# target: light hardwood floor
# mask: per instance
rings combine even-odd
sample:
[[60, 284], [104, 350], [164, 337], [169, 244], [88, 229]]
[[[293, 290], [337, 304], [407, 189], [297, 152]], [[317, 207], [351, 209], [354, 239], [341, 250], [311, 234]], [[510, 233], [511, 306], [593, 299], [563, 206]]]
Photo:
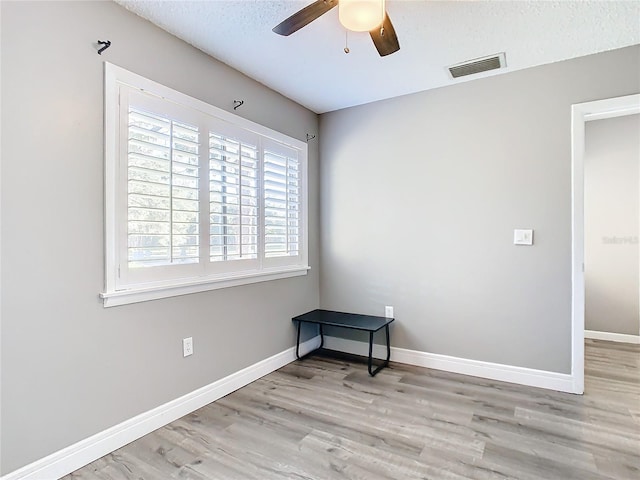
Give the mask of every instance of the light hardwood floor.
[[578, 396], [393, 363], [371, 379], [363, 364], [351, 359], [316, 356], [291, 364], [68, 475], [64, 480], [173, 479], [297, 479], [327, 480], [332, 479], [542, 479], [547, 480], [640, 479], [640, 346], [587, 340], [586, 347], [585, 395]]

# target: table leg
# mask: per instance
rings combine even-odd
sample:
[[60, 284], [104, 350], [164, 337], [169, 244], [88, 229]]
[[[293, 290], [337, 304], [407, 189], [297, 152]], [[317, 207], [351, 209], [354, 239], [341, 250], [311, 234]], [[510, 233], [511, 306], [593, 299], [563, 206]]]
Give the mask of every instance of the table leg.
[[388, 366], [390, 358], [390, 343], [389, 326], [388, 323], [385, 327], [386, 340], [387, 344], [387, 357], [385, 361], [374, 370], [372, 372], [373, 360], [373, 355], [372, 357], [373, 349], [373, 332], [370, 332], [369, 337], [369, 348], [368, 367], [368, 371], [370, 376], [374, 376], [382, 369]]
[[376, 372], [372, 372], [372, 363], [373, 343], [373, 331], [369, 331], [369, 345], [368, 366], [368, 371], [371, 376], [374, 376], [377, 371], [376, 369]]
[[323, 328], [322, 324], [318, 324], [320, 337], [321, 337], [321, 342], [319, 347], [306, 353], [300, 357], [299, 351], [301, 331], [301, 324], [304, 322], [297, 320], [297, 329], [296, 352], [296, 358], [299, 360], [303, 359], [308, 356], [315, 352], [323, 347], [324, 343], [324, 339]]
[[386, 325], [385, 326], [386, 335], [387, 349], [387, 353], [386, 364], [388, 365], [390, 358], [390, 341], [389, 328], [389, 324], [388, 324]]
[[299, 359], [300, 359], [299, 352], [300, 336], [301, 330], [301, 321], [298, 321], [297, 335], [296, 352], [296, 358]]

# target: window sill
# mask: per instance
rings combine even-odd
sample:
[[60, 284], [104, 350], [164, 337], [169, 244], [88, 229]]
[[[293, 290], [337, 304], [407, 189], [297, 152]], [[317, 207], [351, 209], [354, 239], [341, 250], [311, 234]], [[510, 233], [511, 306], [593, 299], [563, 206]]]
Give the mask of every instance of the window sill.
[[137, 287], [126, 290], [110, 291], [100, 293], [105, 308], [110, 307], [159, 299], [237, 286], [306, 275], [310, 267], [296, 267], [287, 269], [281, 269], [257, 273], [253, 272], [220, 279], [211, 279], [178, 283], [169, 286]]

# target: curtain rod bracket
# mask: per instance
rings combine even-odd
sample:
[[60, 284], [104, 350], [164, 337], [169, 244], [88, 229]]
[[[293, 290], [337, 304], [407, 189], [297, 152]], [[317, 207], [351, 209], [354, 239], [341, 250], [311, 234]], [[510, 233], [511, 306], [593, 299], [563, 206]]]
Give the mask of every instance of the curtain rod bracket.
[[241, 106], [244, 104], [244, 100], [233, 100], [234, 107], [232, 108], [235, 110], [236, 110]]
[[100, 56], [102, 53], [102, 52], [111, 46], [111, 41], [107, 40], [108, 41], [104, 41], [98, 40], [98, 45], [102, 45], [103, 46], [99, 48], [97, 52]]
[[307, 133], [306, 136], [307, 142], [309, 142], [311, 140], [316, 138], [316, 135], [315, 134], [313, 135]]

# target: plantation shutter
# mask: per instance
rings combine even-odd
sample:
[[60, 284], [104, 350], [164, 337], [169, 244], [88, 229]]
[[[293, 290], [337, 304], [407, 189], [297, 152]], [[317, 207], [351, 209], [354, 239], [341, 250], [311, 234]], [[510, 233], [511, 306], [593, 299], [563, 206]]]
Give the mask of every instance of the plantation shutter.
[[297, 257], [300, 253], [301, 217], [300, 219], [301, 201], [300, 189], [301, 175], [300, 163], [297, 151], [272, 142], [265, 145], [263, 162], [264, 220], [264, 258], [289, 257]]
[[177, 264], [197, 263], [199, 255], [199, 169], [199, 136], [198, 127], [131, 106], [128, 113], [127, 221], [128, 264], [130, 268]]
[[258, 230], [259, 206], [258, 149], [257, 142], [246, 142], [214, 132], [209, 134], [209, 177], [210, 217], [209, 254], [211, 262], [219, 262], [233, 260], [254, 260], [258, 258]]

